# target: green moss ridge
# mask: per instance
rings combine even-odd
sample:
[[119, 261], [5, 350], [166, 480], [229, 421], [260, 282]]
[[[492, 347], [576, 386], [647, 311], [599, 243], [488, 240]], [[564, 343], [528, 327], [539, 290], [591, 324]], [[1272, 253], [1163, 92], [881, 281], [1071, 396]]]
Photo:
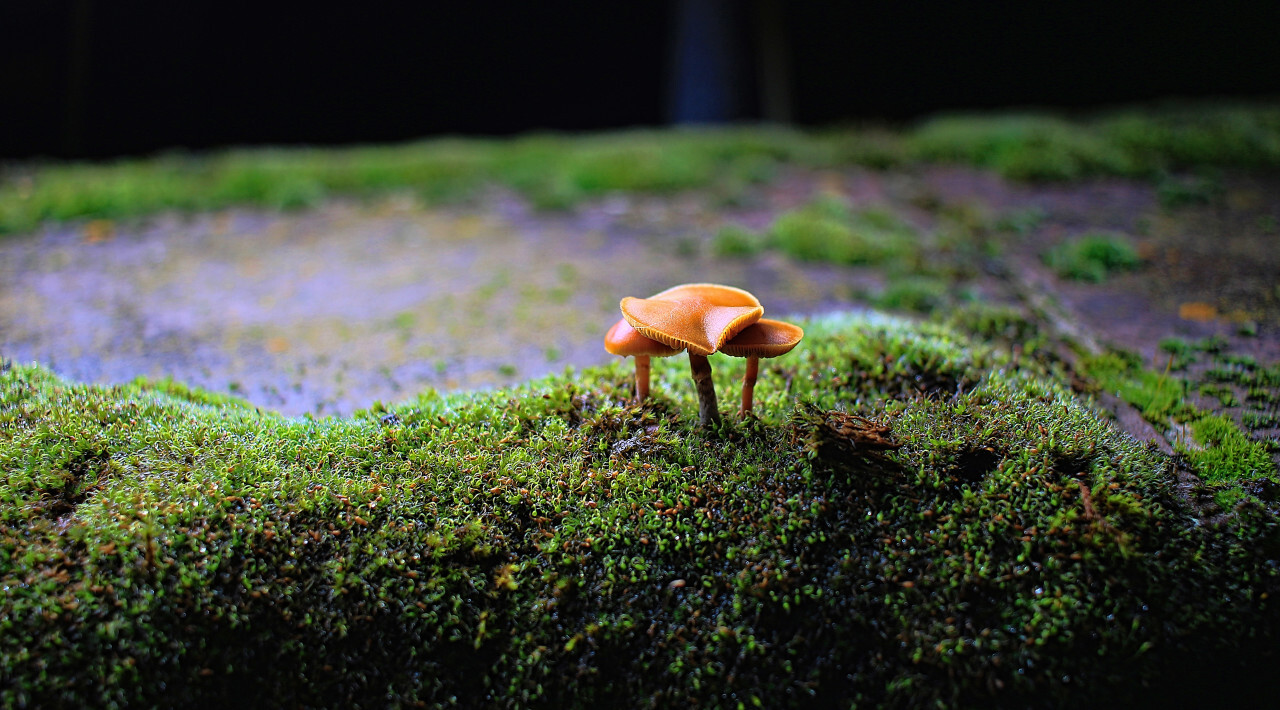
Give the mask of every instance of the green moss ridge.
[[[537, 380], [514, 390], [423, 396], [346, 419], [288, 419], [244, 405], [138, 383], [110, 387], [68, 383], [39, 366], [6, 364], [0, 374], [0, 697], [4, 705], [347, 706], [595, 707], [608, 701], [631, 707], [1051, 705], [1182, 692], [1209, 658], [1274, 663], [1280, 542], [1273, 501], [1242, 492], [1231, 515], [1203, 525], [1176, 496], [1169, 460], [1123, 434], [1053, 379], [943, 328], [871, 316], [835, 316], [806, 323], [807, 339], [790, 357], [762, 362], [756, 419], [707, 432], [693, 427], [694, 394], [679, 358], [654, 362], [654, 400], [642, 407], [625, 406], [630, 362]], [[900, 448], [876, 453], [829, 424], [841, 409], [889, 423]], [[717, 387], [729, 401], [744, 361], [714, 356]]]
[[588, 198], [616, 190], [665, 192], [705, 187], [730, 204], [741, 199], [751, 185], [772, 179], [781, 164], [823, 169], [854, 165], [884, 168], [915, 162], [955, 162], [991, 169], [1018, 180], [1066, 180], [1105, 175], [1161, 179], [1161, 199], [1172, 205], [1209, 199], [1214, 193], [1212, 182], [1168, 177], [1169, 171], [1197, 168], [1273, 169], [1280, 166], [1280, 103], [1211, 103], [1138, 107], [1073, 119], [1051, 114], [950, 115], [896, 130], [868, 127], [802, 131], [766, 126], [707, 129], [637, 130], [574, 136], [546, 133], [503, 140], [444, 138], [402, 144], [331, 148], [262, 148], [202, 154], [173, 153], [103, 164], [36, 164], [12, 166], [0, 174], [0, 233], [27, 232], [47, 220], [136, 217], [166, 210], [200, 211], [236, 205], [294, 208], [310, 206], [330, 195], [369, 195], [404, 190], [427, 201], [474, 199], [485, 185], [500, 185], [519, 191], [539, 209], [568, 208]]

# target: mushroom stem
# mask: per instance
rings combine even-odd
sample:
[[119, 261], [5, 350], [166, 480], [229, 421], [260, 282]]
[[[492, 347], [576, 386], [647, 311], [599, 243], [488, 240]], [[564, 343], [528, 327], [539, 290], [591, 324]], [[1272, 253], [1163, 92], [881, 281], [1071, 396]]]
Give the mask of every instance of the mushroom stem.
[[758, 375], [759, 357], [748, 357], [742, 387], [742, 400], [741, 415], [745, 416], [753, 411], [753, 398], [754, 388]]
[[706, 426], [711, 423], [719, 423], [721, 419], [718, 407], [710, 365], [706, 356], [697, 355], [690, 351], [689, 356], [692, 378], [695, 384], [699, 400], [699, 425]]
[[648, 398], [649, 394], [651, 359], [649, 355], [635, 355], [635, 394], [637, 402], [641, 402]]

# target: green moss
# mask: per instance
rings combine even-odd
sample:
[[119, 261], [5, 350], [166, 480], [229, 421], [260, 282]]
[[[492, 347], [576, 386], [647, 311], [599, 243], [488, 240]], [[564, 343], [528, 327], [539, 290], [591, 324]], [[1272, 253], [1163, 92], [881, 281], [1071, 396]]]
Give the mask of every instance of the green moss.
[[1204, 379], [1210, 382], [1230, 383], [1246, 388], [1248, 399], [1273, 402], [1280, 400], [1280, 363], [1275, 363], [1265, 366], [1260, 364], [1251, 356], [1241, 356], [1221, 355], [1220, 348], [1213, 361], [1213, 365], [1205, 370], [1203, 374]]
[[1259, 366], [1257, 359], [1251, 355], [1243, 354], [1228, 354], [1217, 357], [1217, 360], [1228, 365], [1237, 366], [1242, 368], [1246, 371], [1256, 371]]
[[1159, 350], [1170, 355], [1169, 366], [1170, 370], [1183, 370], [1195, 361], [1195, 347], [1180, 338], [1172, 337], [1163, 339], [1158, 343]]
[[1214, 501], [1222, 510], [1230, 510], [1234, 508], [1236, 504], [1243, 500], [1247, 500], [1247, 495], [1238, 488], [1226, 488], [1214, 492]]
[[712, 251], [716, 256], [725, 257], [740, 257], [754, 255], [763, 249], [765, 245], [764, 237], [753, 231], [738, 225], [726, 225], [718, 230], [712, 239]]
[[[1007, 177], [1019, 179], [1066, 180], [1092, 175], [1157, 176], [1171, 169], [1233, 166], [1258, 168], [1280, 164], [1280, 109], [1270, 105], [1201, 104], [1125, 111], [1072, 122], [1047, 114], [946, 116], [929, 120], [908, 137], [908, 152], [916, 158], [967, 163], [993, 168]], [[1186, 194], [1170, 183], [1170, 188], [1195, 199], [1206, 193], [1197, 185]]]
[[28, 231], [43, 221], [84, 217], [123, 218], [167, 209], [204, 210], [243, 203], [282, 208], [309, 207], [331, 194], [367, 195], [405, 189], [428, 201], [471, 199], [487, 182], [507, 185], [524, 193], [538, 208], [568, 208], [587, 198], [616, 190], [668, 191], [713, 185], [720, 181], [757, 181], [768, 178], [775, 160], [786, 159], [804, 162], [822, 153], [829, 139], [782, 130], [725, 129], [713, 131], [619, 132], [571, 138], [552, 134], [530, 136], [507, 141], [441, 139], [401, 145], [350, 148], [238, 150], [204, 156], [176, 155], [99, 165], [40, 165], [0, 184], [0, 232]]
[[1170, 417], [1183, 417], [1189, 415], [1193, 410], [1185, 400], [1187, 381], [1166, 373], [1159, 373], [1144, 369], [1136, 359], [1119, 353], [1106, 353], [1101, 355], [1083, 359], [1080, 365], [1081, 372], [1095, 382], [1103, 390], [1113, 394], [1136, 407], [1148, 421], [1159, 424], [1166, 423]]
[[1007, 232], [1022, 236], [1029, 234], [1038, 229], [1047, 216], [1043, 209], [1035, 208], [1026, 208], [1009, 212], [996, 219], [993, 226], [997, 231]]
[[1256, 411], [1250, 410], [1242, 413], [1241, 418], [1242, 424], [1247, 428], [1251, 430], [1280, 428], [1280, 412], [1274, 411]]
[[1203, 384], [1197, 389], [1200, 395], [1217, 399], [1221, 407], [1234, 407], [1240, 404], [1239, 399], [1232, 388], [1228, 386], [1208, 384]]
[[1155, 176], [1172, 169], [1213, 166], [1262, 167], [1280, 163], [1280, 109], [1270, 105], [1201, 104], [1130, 110], [1072, 122], [1046, 115], [951, 116], [932, 119], [909, 137], [908, 150], [913, 156], [981, 165], [995, 169], [1008, 177], [1036, 179], [1071, 179], [1088, 175]]
[[[1175, 441], [1175, 447], [1186, 459], [1197, 474], [1208, 483], [1233, 489], [1234, 493], [1218, 492], [1234, 501], [1247, 497], [1242, 486], [1249, 482], [1263, 480], [1276, 482], [1276, 467], [1267, 444], [1250, 439], [1228, 416], [1201, 411], [1185, 400], [1187, 381], [1143, 368], [1137, 358], [1119, 352], [1081, 360], [1080, 372], [1102, 390], [1112, 393], [1137, 408], [1148, 421], [1162, 429], [1169, 427], [1173, 421], [1185, 422], [1191, 431], [1191, 439]], [[1232, 360], [1232, 369], [1224, 369], [1216, 375], [1212, 369], [1205, 373], [1210, 379], [1244, 383], [1266, 381], [1267, 375], [1253, 376], [1256, 365], [1251, 358], [1223, 358], [1218, 361]], [[1233, 407], [1241, 405], [1235, 389], [1228, 385], [1201, 383], [1197, 389], [1200, 395], [1217, 399], [1220, 407]], [[1270, 421], [1251, 410], [1242, 414], [1243, 424], [1250, 429], [1262, 428]], [[1185, 344], [1179, 341], [1164, 349], [1183, 352]], [[1263, 373], [1271, 372], [1269, 368], [1257, 368]]]
[[1280, 391], [1258, 384], [1252, 384], [1248, 387], [1247, 394], [1247, 398], [1250, 402], [1267, 403], [1280, 403]]
[[799, 260], [850, 264], [870, 262], [879, 258], [880, 253], [875, 243], [863, 235], [859, 235], [848, 224], [810, 212], [797, 211], [784, 214], [777, 219], [771, 233], [770, 242], [785, 253]]
[[1223, 188], [1220, 177], [1215, 175], [1199, 176], [1165, 175], [1157, 182], [1157, 197], [1163, 208], [1170, 209], [1192, 205], [1204, 205], [1211, 204], [1223, 194]]
[[1037, 180], [1069, 180], [1092, 174], [1128, 174], [1135, 171], [1130, 156], [1084, 126], [1046, 115], [1005, 115], [1001, 116], [951, 116], [931, 119], [912, 135], [910, 144], [913, 154], [927, 160], [959, 162], [992, 168], [1009, 178]]
[[[722, 704], [878, 706], [1079, 705], [1149, 697], [1153, 687], [1174, 699], [1193, 682], [1181, 669], [1217, 657], [1248, 663], [1255, 648], [1274, 648], [1280, 617], [1262, 593], [1276, 594], [1280, 539], [1275, 513], [1248, 496], [1217, 526], [1202, 525], [1176, 494], [1170, 460], [1126, 437], [1042, 370], [938, 326], [844, 316], [806, 322], [807, 338], [791, 356], [762, 363], [755, 418], [699, 430], [686, 366], [675, 358], [654, 361], [653, 400], [629, 407], [626, 363], [538, 380], [516, 389], [442, 396], [429, 392], [395, 407], [378, 405], [349, 419], [295, 419], [142, 384], [102, 387], [71, 383], [33, 365], [0, 367], [0, 688], [4, 705], [204, 705], [252, 701], [261, 705], [404, 705], [493, 707], [710, 706]], [[717, 356], [712, 363], [721, 393], [732, 392], [745, 364]], [[895, 447], [874, 446], [857, 414], [880, 421]]]
[[1216, 334], [1196, 342], [1194, 345], [1195, 349], [1202, 352], [1215, 355], [1221, 353], [1229, 347], [1230, 343], [1224, 336]]
[[1280, 158], [1280, 110], [1273, 106], [1259, 106], [1218, 104], [1173, 106], [1154, 112], [1126, 111], [1103, 119], [1098, 126], [1102, 135], [1132, 156], [1135, 163], [1154, 169], [1180, 168], [1209, 165], [1263, 166], [1272, 165]]
[[874, 302], [876, 306], [882, 309], [923, 313], [929, 313], [946, 303], [949, 290], [948, 283], [940, 279], [921, 276], [909, 276], [911, 277], [893, 278]]
[[941, 322], [982, 342], [999, 343], [1007, 347], [1016, 347], [1026, 353], [1034, 353], [1044, 345], [1046, 337], [1036, 322], [1028, 318], [1025, 312], [1015, 306], [995, 305], [978, 302], [960, 304], [934, 316]]
[[130, 383], [129, 387], [142, 391], [153, 391], [177, 399], [197, 404], [215, 406], [254, 408], [252, 404], [241, 398], [193, 387], [168, 377], [157, 379], [145, 377], [137, 377]]
[[879, 264], [901, 259], [914, 253], [918, 237], [914, 230], [887, 211], [875, 208], [855, 210], [842, 199], [827, 197], [815, 201], [801, 208], [783, 213], [776, 220], [769, 233], [769, 245], [798, 260], [850, 265]]
[[1127, 238], [1119, 235], [1100, 233], [1089, 233], [1058, 245], [1044, 254], [1045, 262], [1064, 278], [1094, 282], [1100, 282], [1118, 272], [1136, 269], [1141, 263], [1136, 250]]
[[[1070, 179], [1099, 174], [1158, 178], [1172, 170], [1231, 167], [1272, 168], [1280, 165], [1280, 109], [1273, 105], [1237, 106], [1206, 104], [1196, 107], [1148, 108], [1077, 120], [1045, 115], [943, 116], [906, 130], [865, 127], [804, 132], [775, 128], [734, 128], [707, 130], [627, 131], [578, 136], [539, 134], [507, 140], [439, 139], [390, 146], [237, 150], [204, 155], [174, 153], [107, 164], [41, 164], [9, 168], [0, 182], [0, 233], [30, 231], [46, 220], [135, 217], [165, 210], [203, 210], [243, 204], [280, 208], [306, 208], [331, 195], [371, 195], [403, 190], [430, 202], [472, 200], [487, 183], [516, 189], [540, 209], [565, 209], [598, 195], [617, 190], [660, 191], [709, 188], [725, 202], [743, 203], [749, 186], [773, 179], [784, 164], [826, 169], [854, 165], [884, 168], [914, 161], [950, 161], [991, 168], [1013, 179]], [[1174, 203], [1213, 195], [1213, 189], [1182, 177], [1161, 182], [1163, 198]], [[1019, 233], [1030, 221], [1007, 225]]]
[[1265, 446], [1248, 438], [1230, 418], [1222, 415], [1205, 415], [1191, 422], [1194, 441], [1198, 446], [1180, 445], [1179, 450], [1186, 455], [1198, 474], [1210, 483], [1233, 483], [1263, 478], [1274, 479], [1276, 475], [1275, 464]]

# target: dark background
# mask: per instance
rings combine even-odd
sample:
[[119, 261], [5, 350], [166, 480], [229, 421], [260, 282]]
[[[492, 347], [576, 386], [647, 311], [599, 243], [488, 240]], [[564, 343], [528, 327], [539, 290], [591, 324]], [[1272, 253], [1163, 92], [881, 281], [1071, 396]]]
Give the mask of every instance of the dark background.
[[940, 111], [1030, 106], [1073, 109], [1174, 98], [1262, 98], [1280, 96], [1280, 2], [1173, 3], [811, 2], [776, 0], [665, 0], [649, 2], [418, 2], [366, 4], [13, 0], [0, 8], [0, 158], [121, 156], [179, 147], [201, 149], [228, 145], [381, 142], [444, 134], [501, 135], [541, 129], [584, 130], [705, 120], [779, 120], [811, 125], [860, 120], [901, 121]]

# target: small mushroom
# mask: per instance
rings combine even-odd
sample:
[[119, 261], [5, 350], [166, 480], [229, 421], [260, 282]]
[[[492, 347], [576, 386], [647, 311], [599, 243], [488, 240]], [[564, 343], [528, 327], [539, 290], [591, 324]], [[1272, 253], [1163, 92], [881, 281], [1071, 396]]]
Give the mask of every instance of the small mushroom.
[[699, 398], [699, 421], [703, 425], [720, 420], [708, 356], [745, 328], [760, 319], [764, 309], [753, 295], [741, 289], [714, 284], [699, 283], [676, 286], [646, 299], [628, 297], [621, 300], [621, 310], [626, 321], [643, 335], [671, 347], [688, 350], [692, 375]]
[[635, 358], [635, 393], [636, 401], [643, 401], [648, 397], [650, 378], [650, 357], [670, 357], [681, 352], [681, 348], [673, 348], [642, 335], [623, 319], [613, 325], [605, 336], [604, 346], [609, 353], [625, 357], [631, 356]]
[[803, 329], [793, 324], [775, 320], [762, 318], [753, 324], [747, 327], [720, 348], [720, 352], [730, 356], [747, 358], [747, 365], [742, 387], [742, 402], [741, 413], [744, 417], [752, 411], [754, 387], [758, 374], [758, 359], [777, 357], [790, 351], [800, 342], [804, 334]]

